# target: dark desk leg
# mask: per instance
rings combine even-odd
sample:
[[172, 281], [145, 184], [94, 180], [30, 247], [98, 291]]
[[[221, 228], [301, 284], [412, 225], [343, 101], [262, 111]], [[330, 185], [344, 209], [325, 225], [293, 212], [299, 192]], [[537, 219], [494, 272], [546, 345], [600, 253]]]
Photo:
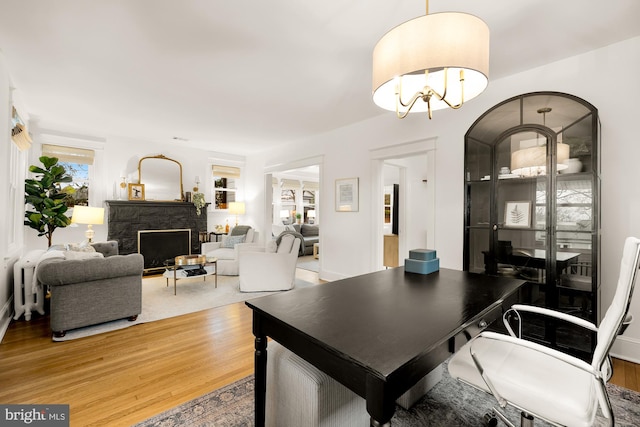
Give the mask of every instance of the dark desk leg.
[[370, 415], [370, 427], [390, 427], [391, 425], [390, 421], [395, 412], [395, 399], [391, 399], [387, 394], [386, 389], [386, 383], [377, 378], [369, 377], [368, 375], [366, 385], [366, 399], [367, 411]]
[[254, 358], [255, 368], [254, 378], [255, 384], [255, 427], [264, 427], [265, 423], [266, 393], [266, 388], [267, 374], [266, 370], [267, 360], [267, 337], [259, 331], [259, 326], [260, 322], [259, 317], [254, 311], [254, 322], [253, 326], [255, 338], [255, 354]]

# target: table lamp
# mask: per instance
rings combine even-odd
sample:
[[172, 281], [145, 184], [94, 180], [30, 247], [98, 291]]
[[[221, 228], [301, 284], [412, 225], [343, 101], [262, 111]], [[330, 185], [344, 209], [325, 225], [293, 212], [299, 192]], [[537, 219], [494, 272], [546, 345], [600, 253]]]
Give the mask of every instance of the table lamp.
[[87, 229], [85, 233], [89, 243], [91, 243], [95, 233], [91, 226], [94, 224], [104, 224], [104, 208], [91, 207], [87, 206], [74, 206], [72, 218], [71, 222], [78, 224], [87, 224]]
[[315, 210], [308, 210], [307, 213], [307, 217], [309, 221], [309, 224], [313, 224], [315, 220], [316, 214]]
[[284, 224], [285, 224], [285, 220], [289, 218], [289, 211], [287, 210], [281, 210], [280, 213], [280, 217], [283, 223]]
[[238, 224], [238, 216], [242, 214], [245, 214], [245, 203], [243, 202], [230, 202], [229, 205], [229, 213], [231, 214], [235, 214], [236, 216], [236, 227]]

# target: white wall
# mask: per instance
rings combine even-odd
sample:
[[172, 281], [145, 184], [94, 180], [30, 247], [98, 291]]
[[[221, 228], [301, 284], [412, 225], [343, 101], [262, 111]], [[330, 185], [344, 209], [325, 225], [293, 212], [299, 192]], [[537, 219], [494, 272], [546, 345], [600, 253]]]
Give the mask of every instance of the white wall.
[[[2, 271], [0, 275], [0, 337], [3, 335], [10, 320], [13, 308], [12, 303], [12, 262], [16, 261], [11, 259], [13, 257], [12, 250], [9, 246], [8, 237], [12, 224], [8, 224], [7, 220], [10, 215], [3, 215], [3, 219], [0, 223], [0, 256], [2, 260]], [[11, 101], [10, 78], [5, 64], [3, 55], [0, 52], [0, 117], [3, 117], [0, 121], [0, 168], [2, 171], [2, 180], [6, 183], [8, 179], [11, 159], [10, 152], [10, 148], [12, 144], [10, 137]], [[9, 193], [9, 186], [6, 184], [0, 187], [0, 200], [7, 200]]]

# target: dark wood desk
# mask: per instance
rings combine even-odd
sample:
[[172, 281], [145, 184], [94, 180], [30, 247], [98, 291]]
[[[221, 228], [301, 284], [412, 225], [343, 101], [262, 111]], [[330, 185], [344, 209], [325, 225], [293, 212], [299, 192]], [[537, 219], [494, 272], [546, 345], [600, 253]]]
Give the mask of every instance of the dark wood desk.
[[255, 336], [255, 413], [256, 427], [264, 426], [265, 419], [267, 335], [366, 399], [372, 427], [388, 424], [395, 411], [395, 400], [449, 356], [454, 347], [452, 342], [457, 335], [482, 327], [485, 316], [494, 318], [501, 314], [503, 301], [510, 297], [509, 305], [517, 300], [517, 292], [524, 281], [511, 278], [496, 277], [446, 269], [427, 275], [405, 273], [403, 266], [355, 277], [251, 300], [245, 303], [253, 310], [253, 332]]
[[[497, 264], [502, 263], [511, 264], [516, 266], [533, 268], [542, 271], [546, 269], [546, 250], [542, 249], [524, 249], [514, 248], [506, 259], [498, 259], [495, 254], [489, 251], [483, 251], [485, 262], [485, 270], [487, 274], [497, 274]], [[556, 268], [557, 274], [560, 274], [572, 264], [576, 262], [581, 254], [579, 253], [556, 251]]]

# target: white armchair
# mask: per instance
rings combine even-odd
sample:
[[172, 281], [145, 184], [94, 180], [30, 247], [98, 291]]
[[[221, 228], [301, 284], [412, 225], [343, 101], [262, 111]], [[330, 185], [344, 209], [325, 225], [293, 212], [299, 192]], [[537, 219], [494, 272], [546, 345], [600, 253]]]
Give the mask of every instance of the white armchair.
[[255, 247], [244, 249], [239, 252], [239, 275], [240, 281], [239, 288], [241, 292], [279, 291], [288, 290], [294, 287], [296, 263], [301, 240], [291, 235], [284, 235], [281, 239], [276, 249], [272, 241], [264, 247], [257, 248]]
[[[238, 259], [238, 255], [240, 250], [252, 247], [259, 248], [258, 240], [260, 234], [252, 228], [248, 228], [245, 234], [234, 235], [234, 231], [232, 229], [229, 235], [224, 235], [220, 242], [210, 242], [202, 243], [201, 248], [201, 254], [203, 254], [208, 258], [217, 258], [217, 275], [235, 276], [239, 274]], [[244, 239], [239, 239], [238, 236], [244, 236]], [[242, 240], [241, 243], [235, 242], [235, 240]]]
[[[629, 237], [625, 242], [616, 291], [613, 300], [599, 326], [577, 317], [545, 308], [521, 305], [515, 305], [505, 314], [514, 313], [520, 318], [520, 313], [531, 312], [572, 323], [597, 333], [597, 342], [591, 361], [585, 361], [564, 353], [524, 339], [505, 321], [509, 335], [483, 332], [460, 349], [450, 360], [448, 368], [452, 377], [494, 395], [501, 409], [509, 405], [522, 410], [521, 425], [533, 425], [533, 418], [537, 417], [556, 425], [579, 426], [593, 426], [598, 406], [613, 427], [614, 417], [605, 382], [612, 376], [609, 352], [617, 336], [631, 320], [628, 310], [640, 262], [640, 239]], [[494, 407], [489, 417], [498, 418], [510, 426], [514, 426], [500, 409]]]

